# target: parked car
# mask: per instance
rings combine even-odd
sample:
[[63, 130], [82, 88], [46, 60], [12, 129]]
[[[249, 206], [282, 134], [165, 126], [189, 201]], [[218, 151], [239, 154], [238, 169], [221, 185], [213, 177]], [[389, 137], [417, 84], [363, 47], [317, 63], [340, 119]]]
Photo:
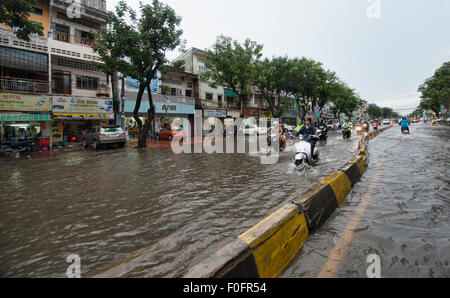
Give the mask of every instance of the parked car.
[[126, 142], [126, 134], [119, 125], [106, 125], [104, 126], [95, 126], [88, 130], [85, 136], [83, 143], [85, 147], [92, 145], [93, 149], [98, 149], [101, 145], [110, 144], [117, 144], [121, 147], [125, 146]]
[[383, 121], [383, 125], [390, 125], [391, 121], [388, 119], [384, 119]]
[[161, 140], [159, 139], [165, 140], [169, 140], [170, 142], [173, 138], [174, 137], [185, 137], [185, 132], [181, 126], [178, 127], [170, 125], [163, 128], [157, 133], [156, 138], [156, 139]]

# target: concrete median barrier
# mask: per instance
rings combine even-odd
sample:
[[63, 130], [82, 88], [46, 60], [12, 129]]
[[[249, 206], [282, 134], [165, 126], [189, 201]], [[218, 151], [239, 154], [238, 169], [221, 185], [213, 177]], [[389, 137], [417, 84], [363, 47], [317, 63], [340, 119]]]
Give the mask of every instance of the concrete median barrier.
[[392, 126], [392, 125], [377, 131], [373, 131], [363, 136], [360, 141], [357, 154], [338, 170], [332, 173], [294, 200], [281, 208], [239, 236], [227, 245], [219, 249], [215, 253], [189, 269], [183, 277], [192, 278], [268, 278], [276, 277], [297, 253], [307, 239], [310, 232], [319, 229], [326, 221], [337, 207], [341, 206], [347, 196], [351, 191], [353, 185], [358, 182], [366, 170], [367, 166], [367, 145], [369, 140]]

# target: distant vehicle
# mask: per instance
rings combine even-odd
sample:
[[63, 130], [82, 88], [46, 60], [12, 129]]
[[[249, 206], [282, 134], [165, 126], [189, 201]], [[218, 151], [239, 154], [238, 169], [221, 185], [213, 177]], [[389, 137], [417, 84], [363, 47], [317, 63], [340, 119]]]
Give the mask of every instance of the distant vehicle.
[[106, 125], [104, 126], [95, 126], [90, 129], [86, 134], [83, 143], [84, 146], [87, 147], [91, 145], [94, 149], [98, 149], [101, 145], [108, 144], [117, 144], [121, 147], [124, 147], [126, 143], [126, 134], [119, 125]]
[[384, 119], [383, 121], [383, 125], [390, 125], [391, 121], [388, 119]]
[[185, 133], [185, 132], [181, 126], [178, 127], [170, 125], [168, 126], [163, 128], [157, 133], [156, 138], [158, 140], [167, 140], [172, 141], [173, 137], [180, 137], [184, 138], [186, 136]]

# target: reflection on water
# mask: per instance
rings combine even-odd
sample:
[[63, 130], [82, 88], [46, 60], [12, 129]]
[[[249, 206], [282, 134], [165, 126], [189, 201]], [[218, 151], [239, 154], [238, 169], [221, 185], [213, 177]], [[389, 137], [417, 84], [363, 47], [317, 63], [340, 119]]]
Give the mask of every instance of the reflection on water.
[[136, 253], [140, 256], [135, 261], [128, 264], [126, 270], [132, 270], [131, 276], [178, 276], [191, 264], [244, 231], [290, 200], [309, 188], [315, 182], [343, 164], [356, 148], [356, 137], [345, 143], [338, 133], [331, 135], [328, 145], [321, 147], [321, 161], [318, 166], [302, 174], [293, 169], [292, 144], [282, 153], [277, 164], [261, 166], [259, 156], [247, 154], [173, 154], [170, 147], [158, 148], [101, 151], [83, 150], [51, 155], [45, 158], [34, 158], [22, 160], [1, 160], [0, 187], [0, 276], [15, 277], [64, 277], [67, 268], [66, 257], [70, 254], [78, 254], [81, 258], [81, 273], [87, 274]]

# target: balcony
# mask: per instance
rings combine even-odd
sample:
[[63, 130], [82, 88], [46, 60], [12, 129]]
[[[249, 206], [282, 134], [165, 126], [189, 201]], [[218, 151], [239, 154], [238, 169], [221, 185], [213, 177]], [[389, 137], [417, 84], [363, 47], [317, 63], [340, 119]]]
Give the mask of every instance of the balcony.
[[38, 93], [49, 93], [49, 85], [48, 81], [34, 80], [19, 78], [4, 78], [0, 80], [0, 90], [5, 91], [15, 91], [19, 92]]
[[55, 31], [53, 34], [53, 40], [55, 40], [69, 43], [89, 46], [93, 46], [95, 44], [95, 40], [92, 38], [88, 38], [69, 34], [62, 32]]
[[[77, 5], [80, 12], [81, 19], [85, 19], [85, 18], [104, 22], [104, 18], [106, 15], [106, 0], [78, 0], [76, 5]], [[73, 3], [73, 0], [54, 0], [52, 5], [64, 11]]]

